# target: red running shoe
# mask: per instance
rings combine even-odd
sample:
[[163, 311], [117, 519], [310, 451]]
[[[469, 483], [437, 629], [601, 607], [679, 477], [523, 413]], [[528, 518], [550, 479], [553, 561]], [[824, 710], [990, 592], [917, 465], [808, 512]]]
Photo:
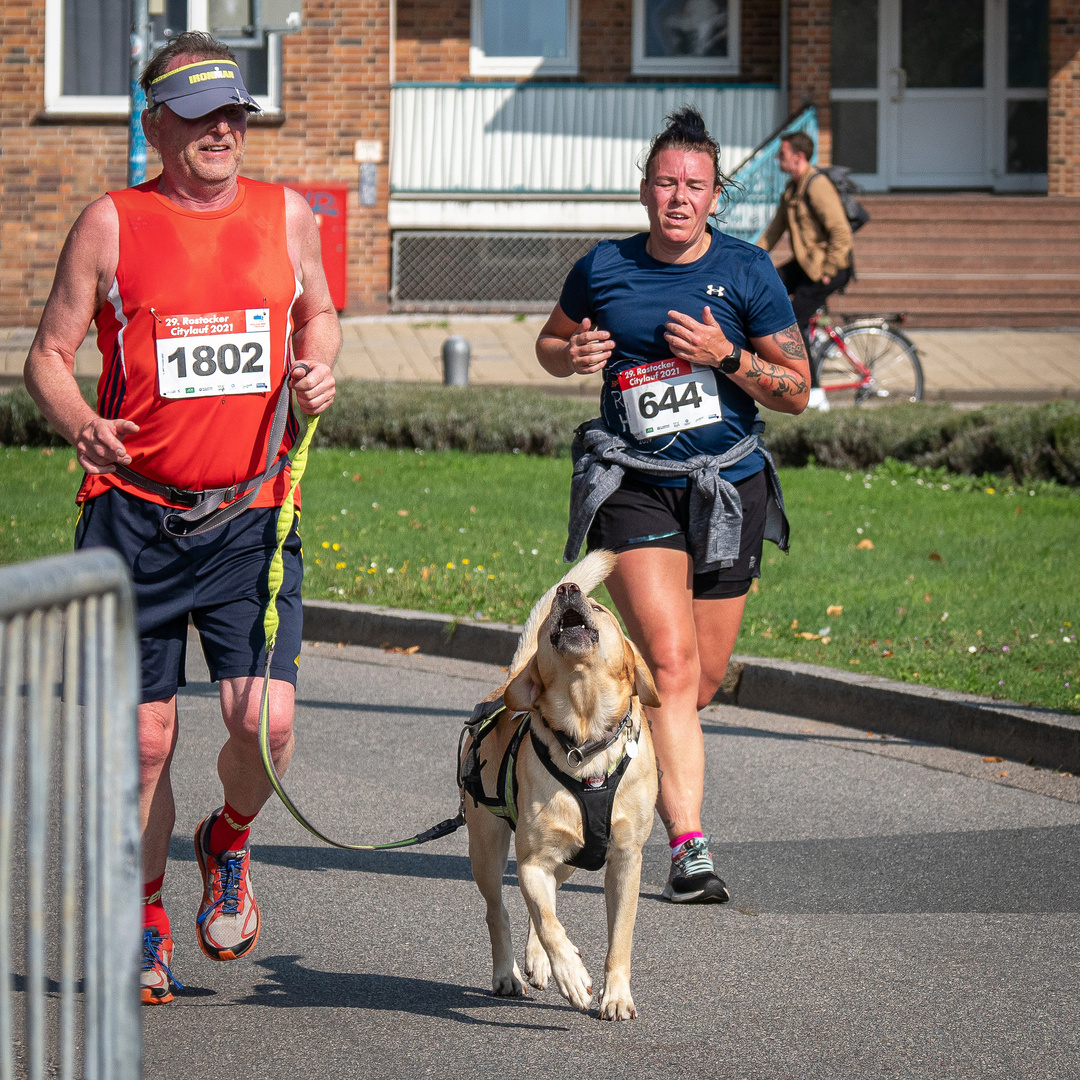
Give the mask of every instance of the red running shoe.
[[195, 830], [194, 847], [204, 886], [203, 898], [196, 921], [197, 938], [204, 953], [212, 960], [225, 961], [238, 959], [248, 954], [256, 944], [260, 930], [260, 914], [258, 905], [252, 893], [248, 870], [250, 852], [247, 846], [237, 850], [214, 854], [209, 851], [208, 842], [213, 824], [220, 813], [221, 808], [202, 820]]
[[173, 952], [173, 943], [170, 936], [162, 937], [155, 926], [144, 927], [141, 979], [141, 1002], [145, 1005], [158, 1005], [170, 1002], [174, 999], [173, 989], [182, 990], [183, 986], [172, 974], [168, 966]]

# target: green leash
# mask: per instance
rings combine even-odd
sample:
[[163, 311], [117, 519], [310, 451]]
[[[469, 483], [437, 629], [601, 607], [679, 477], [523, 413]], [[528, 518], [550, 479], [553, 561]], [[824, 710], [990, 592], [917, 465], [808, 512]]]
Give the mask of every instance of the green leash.
[[457, 816], [443, 821], [412, 837], [383, 844], [352, 844], [333, 840], [313, 826], [297, 808], [283, 787], [276, 771], [269, 748], [269, 702], [270, 670], [279, 624], [277, 601], [284, 577], [283, 547], [296, 519], [295, 492], [306, 470], [310, 443], [318, 422], [318, 417], [309, 417], [301, 412], [307, 422], [302, 437], [290, 452], [290, 488], [280, 511], [277, 524], [277, 544], [271, 560], [268, 578], [270, 595], [264, 620], [264, 632], [266, 644], [266, 659], [259, 728], [259, 746], [263, 767], [275, 792], [298, 823], [323, 842], [334, 847], [352, 850], [388, 850], [420, 845], [453, 833], [464, 824], [464, 795]]

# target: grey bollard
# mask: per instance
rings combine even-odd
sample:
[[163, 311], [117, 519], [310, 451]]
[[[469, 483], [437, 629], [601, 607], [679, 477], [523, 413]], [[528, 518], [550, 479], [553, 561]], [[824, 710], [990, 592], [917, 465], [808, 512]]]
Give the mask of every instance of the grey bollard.
[[467, 386], [469, 382], [469, 367], [471, 348], [468, 340], [459, 335], [452, 335], [446, 339], [442, 346], [443, 380], [444, 385], [451, 386]]

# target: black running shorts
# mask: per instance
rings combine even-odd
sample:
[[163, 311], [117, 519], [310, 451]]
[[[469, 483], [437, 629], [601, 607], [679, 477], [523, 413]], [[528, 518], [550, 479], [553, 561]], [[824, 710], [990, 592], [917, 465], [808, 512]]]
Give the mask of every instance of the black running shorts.
[[[605, 548], [617, 553], [640, 547], [658, 547], [688, 552], [690, 489], [686, 487], [661, 487], [648, 483], [627, 472], [620, 487], [599, 508], [587, 536], [587, 550]], [[753, 579], [759, 577], [766, 517], [768, 487], [765, 470], [733, 484], [741, 499], [743, 514], [739, 556], [731, 567], [693, 575], [693, 596], [698, 599], [724, 599], [744, 596], [749, 590]]]
[[[198, 536], [175, 538], [161, 532], [161, 519], [171, 509], [112, 488], [83, 505], [75, 533], [75, 548], [108, 547], [118, 551], [131, 570], [135, 588], [141, 663], [141, 703], [169, 699], [186, 683], [185, 668], [189, 615], [199, 633], [212, 680], [263, 675], [265, 667], [263, 619], [268, 601], [268, 568], [275, 545], [279, 508], [251, 508], [216, 530]], [[296, 684], [302, 633], [302, 554], [295, 523], [284, 545], [284, 580], [277, 600], [280, 622], [271, 670], [272, 678]]]

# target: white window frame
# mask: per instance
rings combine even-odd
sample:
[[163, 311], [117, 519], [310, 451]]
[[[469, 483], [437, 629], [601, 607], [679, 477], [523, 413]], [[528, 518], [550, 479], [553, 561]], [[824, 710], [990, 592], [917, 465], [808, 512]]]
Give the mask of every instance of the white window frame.
[[579, 74], [579, 0], [566, 0], [567, 36], [566, 57], [488, 56], [483, 49], [483, 0], [471, 0], [470, 74], [499, 76], [574, 75]]
[[[63, 0], [45, 0], [45, 50], [44, 93], [46, 114], [109, 116], [127, 116], [131, 110], [128, 95], [66, 95], [62, 94], [63, 78]], [[261, 107], [264, 115], [275, 116], [281, 112], [281, 58], [280, 35], [271, 35], [268, 53], [268, 95], [256, 95], [255, 100]], [[188, 0], [188, 30], [208, 30], [209, 14], [209, 0]]]
[[691, 76], [738, 75], [740, 71], [740, 53], [741, 39], [740, 30], [741, 0], [728, 0], [728, 37], [729, 57], [646, 57], [645, 52], [645, 0], [633, 0], [632, 17], [632, 74], [637, 75], [670, 75]]

